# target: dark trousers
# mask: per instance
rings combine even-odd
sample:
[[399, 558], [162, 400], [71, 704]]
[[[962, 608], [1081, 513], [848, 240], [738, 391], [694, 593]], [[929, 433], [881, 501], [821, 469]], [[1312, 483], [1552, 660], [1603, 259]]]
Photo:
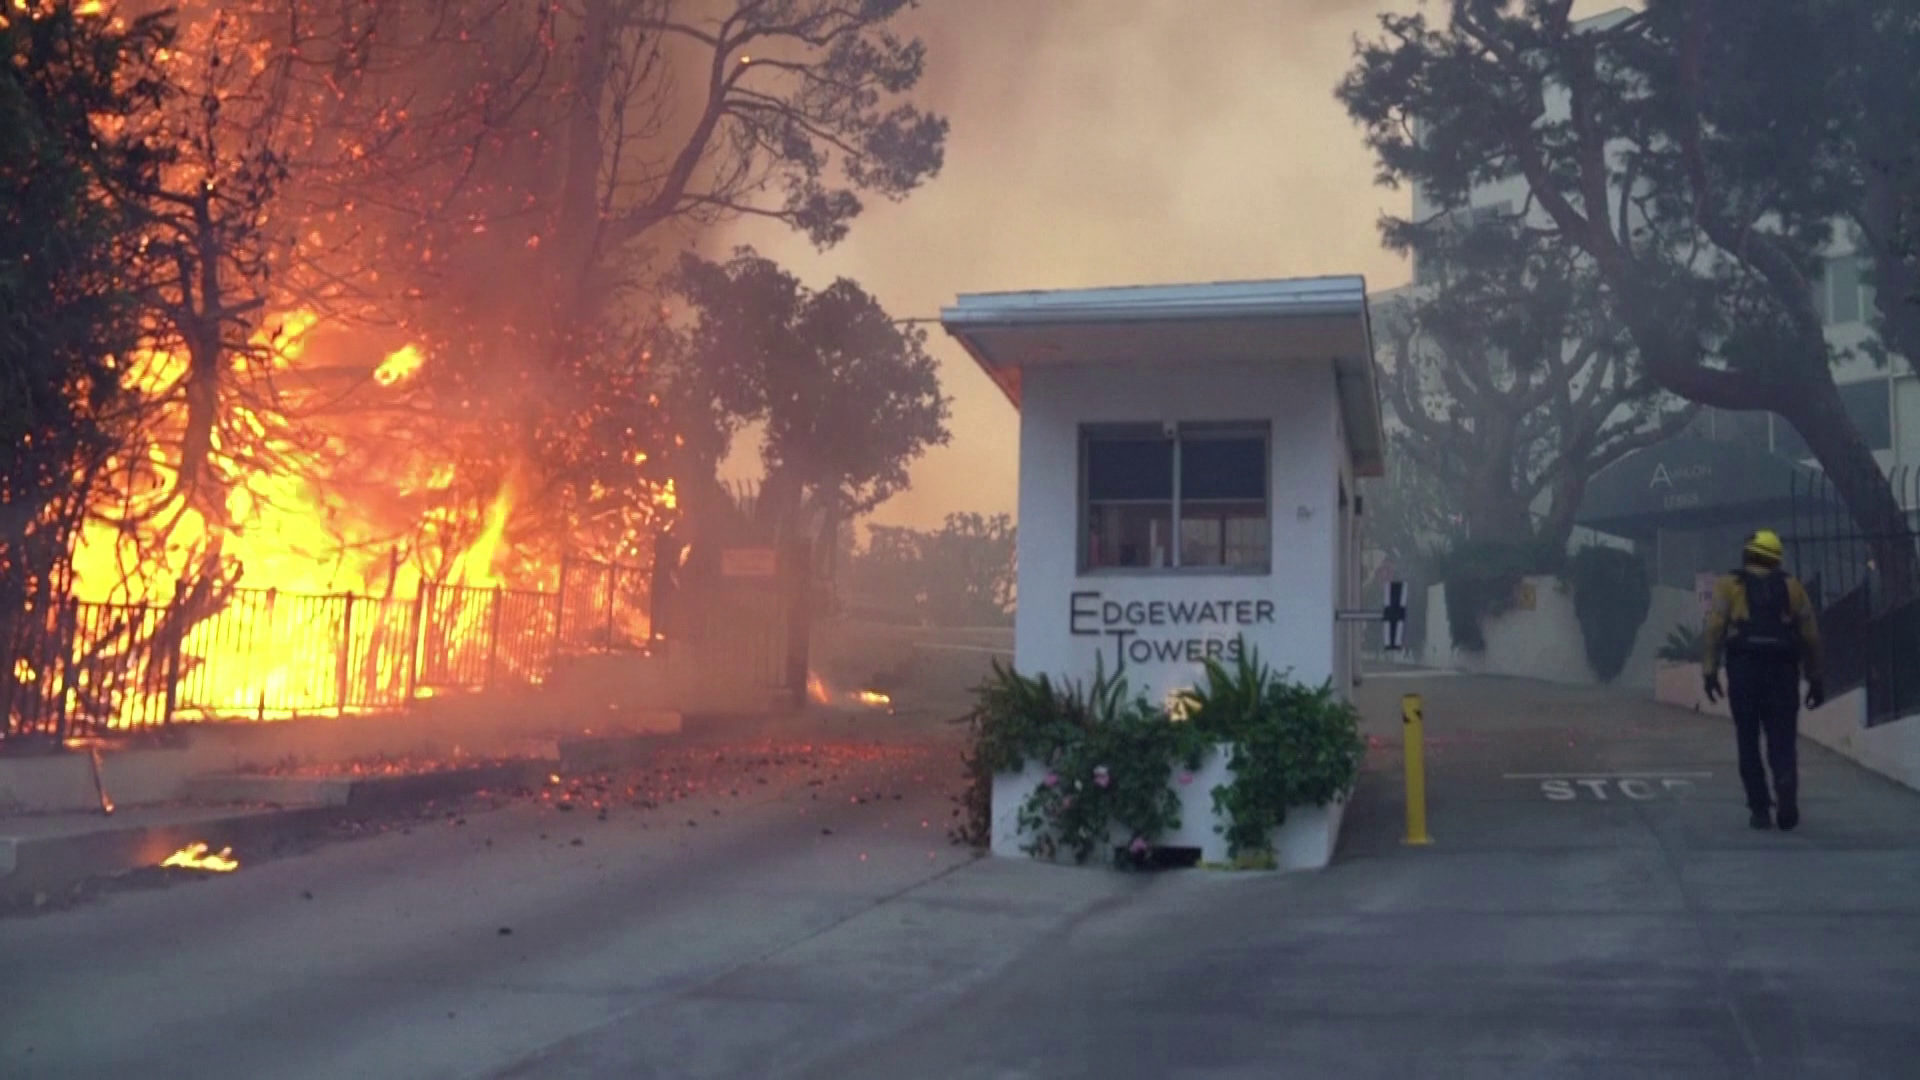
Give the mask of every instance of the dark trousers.
[[[1800, 672], [1796, 662], [1772, 657], [1745, 656], [1730, 652], [1727, 658], [1727, 687], [1729, 707], [1735, 724], [1739, 770], [1750, 810], [1767, 811], [1774, 800], [1781, 809], [1797, 809], [1797, 724], [1800, 701]], [[1772, 774], [1773, 800], [1769, 800], [1768, 771]], [[1761, 739], [1765, 735], [1765, 769], [1762, 764]]]

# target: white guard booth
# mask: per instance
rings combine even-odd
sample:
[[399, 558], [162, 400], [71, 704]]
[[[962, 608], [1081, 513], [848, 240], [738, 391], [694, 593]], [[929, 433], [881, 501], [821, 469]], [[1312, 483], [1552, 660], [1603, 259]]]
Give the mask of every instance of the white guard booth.
[[[1313, 685], [1330, 679], [1344, 694], [1353, 685], [1358, 661], [1357, 627], [1335, 615], [1362, 607], [1358, 479], [1384, 473], [1384, 440], [1364, 278], [1344, 276], [1294, 280], [962, 295], [941, 320], [1021, 412], [1015, 668], [1088, 682], [1099, 668], [1123, 671], [1130, 687], [1158, 700], [1197, 681], [1204, 657], [1233, 660], [1243, 641], [1272, 667]], [[1012, 808], [995, 805], [995, 853], [1019, 854], [1020, 838], [1000, 823]]]

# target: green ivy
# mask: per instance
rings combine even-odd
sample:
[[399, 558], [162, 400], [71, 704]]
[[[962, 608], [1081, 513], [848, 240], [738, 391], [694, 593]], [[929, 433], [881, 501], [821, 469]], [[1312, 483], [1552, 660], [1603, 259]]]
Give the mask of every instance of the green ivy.
[[1571, 560], [1568, 577], [1573, 590], [1575, 613], [1581, 628], [1587, 659], [1595, 675], [1605, 682], [1612, 682], [1623, 670], [1651, 606], [1651, 584], [1644, 561], [1639, 555], [1622, 549], [1596, 545], [1582, 549]]
[[969, 781], [956, 812], [955, 841], [983, 848], [991, 841], [991, 791], [994, 774], [1019, 770], [1030, 762], [1046, 767], [1045, 779], [1017, 812], [1028, 853], [1050, 858], [1066, 850], [1082, 863], [1114, 841], [1140, 855], [1160, 836], [1180, 827], [1180, 800], [1172, 782], [1174, 769], [1196, 770], [1211, 747], [1228, 743], [1233, 780], [1210, 793], [1234, 856], [1271, 855], [1271, 836], [1291, 806], [1323, 806], [1352, 792], [1365, 750], [1355, 709], [1335, 695], [1330, 681], [1316, 690], [1278, 677], [1246, 648], [1232, 668], [1209, 660], [1203, 685], [1177, 696], [1173, 715], [1127, 693], [1124, 681], [1098, 670], [1089, 688], [1019, 675], [996, 664], [992, 677], [980, 688], [973, 715], [973, 750], [965, 756]]
[[991, 792], [995, 774], [1020, 770], [1029, 759], [1044, 763], [1053, 762], [1067, 749], [1127, 712], [1149, 708], [1143, 700], [1128, 702], [1124, 679], [1108, 676], [1098, 662], [1092, 684], [1056, 683], [1045, 675], [1029, 678], [1001, 665], [996, 658], [990, 676], [976, 692], [976, 704], [969, 716], [971, 749], [962, 753], [967, 782], [954, 813], [958, 820], [950, 832], [954, 842], [982, 849], [991, 841]]
[[1180, 800], [1172, 784], [1175, 765], [1197, 768], [1206, 746], [1191, 725], [1170, 722], [1166, 714], [1144, 707], [1125, 710], [1060, 752], [1048, 765], [1046, 777], [1019, 810], [1019, 829], [1032, 838], [1023, 846], [1030, 855], [1052, 859], [1063, 849], [1071, 851], [1076, 861], [1085, 864], [1095, 852], [1116, 842], [1138, 851], [1181, 825]]
[[1254, 658], [1252, 649], [1242, 649], [1243, 660], [1232, 669], [1208, 660], [1204, 685], [1183, 695], [1189, 718], [1211, 743], [1229, 743], [1233, 781], [1212, 790], [1214, 809], [1227, 822], [1219, 827], [1228, 840], [1231, 856], [1270, 855], [1272, 832], [1284, 823], [1288, 808], [1326, 805], [1352, 793], [1366, 751], [1354, 707], [1335, 693], [1331, 679], [1316, 689], [1278, 677]]

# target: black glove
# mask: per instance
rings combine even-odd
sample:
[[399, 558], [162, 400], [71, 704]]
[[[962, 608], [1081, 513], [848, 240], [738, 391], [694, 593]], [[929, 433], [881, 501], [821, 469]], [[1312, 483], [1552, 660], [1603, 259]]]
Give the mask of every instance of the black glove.
[[1721, 682], [1718, 673], [1703, 675], [1703, 689], [1708, 702], [1717, 702], [1722, 696]]
[[1826, 700], [1823, 683], [1818, 680], [1811, 680], [1809, 685], [1805, 700], [1805, 706], [1809, 709], [1819, 708]]

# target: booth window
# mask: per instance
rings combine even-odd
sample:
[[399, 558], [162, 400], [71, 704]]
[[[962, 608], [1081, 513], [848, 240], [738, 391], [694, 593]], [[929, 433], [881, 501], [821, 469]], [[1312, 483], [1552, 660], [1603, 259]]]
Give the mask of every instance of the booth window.
[[1082, 569], [1221, 569], [1264, 573], [1269, 567], [1268, 430], [1264, 424], [1183, 424], [1170, 433], [1158, 426], [1096, 426], [1083, 429], [1081, 452], [1083, 504]]

